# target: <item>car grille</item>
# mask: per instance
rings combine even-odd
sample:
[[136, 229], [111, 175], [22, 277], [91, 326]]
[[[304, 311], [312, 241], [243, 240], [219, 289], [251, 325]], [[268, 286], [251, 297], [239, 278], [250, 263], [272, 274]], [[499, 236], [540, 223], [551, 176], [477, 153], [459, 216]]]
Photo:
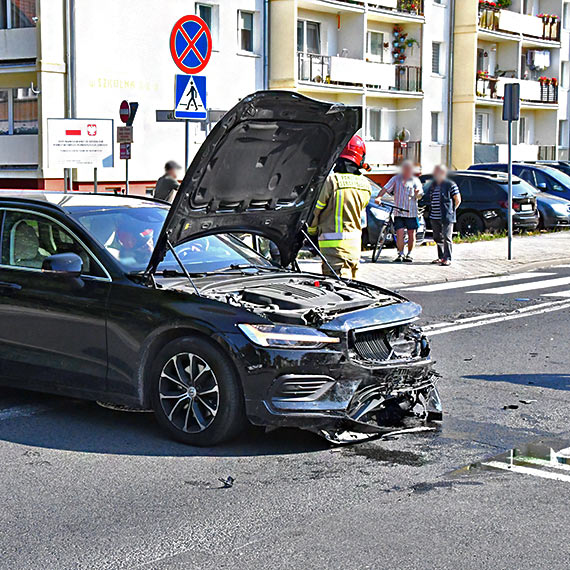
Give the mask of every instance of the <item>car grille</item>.
[[386, 329], [376, 329], [371, 331], [355, 332], [354, 347], [358, 355], [365, 360], [379, 361], [388, 359], [392, 353], [392, 349], [387, 339], [387, 333]]

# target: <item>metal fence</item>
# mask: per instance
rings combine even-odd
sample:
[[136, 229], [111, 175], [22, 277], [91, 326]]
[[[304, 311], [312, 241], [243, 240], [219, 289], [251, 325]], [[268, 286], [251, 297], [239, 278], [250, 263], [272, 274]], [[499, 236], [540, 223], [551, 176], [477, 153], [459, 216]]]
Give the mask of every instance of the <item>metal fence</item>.
[[396, 90], [418, 92], [422, 91], [422, 68], [417, 66], [412, 66], [396, 65], [396, 82], [395, 86]]
[[330, 83], [331, 56], [302, 52], [298, 52], [298, 79], [304, 81], [310, 81], [318, 83]]
[[555, 145], [539, 145], [538, 150], [538, 160], [557, 160], [556, 154], [556, 150], [557, 150]]

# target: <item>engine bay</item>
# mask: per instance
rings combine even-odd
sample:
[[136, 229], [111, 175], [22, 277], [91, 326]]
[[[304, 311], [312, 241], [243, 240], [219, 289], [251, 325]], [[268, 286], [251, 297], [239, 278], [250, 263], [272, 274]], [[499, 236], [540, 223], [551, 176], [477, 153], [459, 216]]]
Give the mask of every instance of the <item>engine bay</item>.
[[244, 308], [254, 313], [261, 314], [277, 322], [318, 326], [340, 314], [350, 311], [393, 303], [394, 297], [361, 285], [349, 284], [335, 279], [301, 274], [295, 275], [260, 277], [209, 285], [201, 289], [201, 294], [209, 298]]

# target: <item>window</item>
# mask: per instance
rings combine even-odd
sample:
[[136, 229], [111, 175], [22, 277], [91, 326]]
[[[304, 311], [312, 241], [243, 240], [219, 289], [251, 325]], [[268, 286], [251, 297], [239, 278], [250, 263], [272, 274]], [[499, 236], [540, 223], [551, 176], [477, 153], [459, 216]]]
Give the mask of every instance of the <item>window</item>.
[[311, 21], [302, 20], [298, 20], [297, 25], [297, 48], [298, 52], [301, 52], [313, 54], [321, 54], [320, 23]]
[[372, 31], [367, 31], [367, 56], [370, 61], [379, 62], [383, 62], [384, 48], [384, 34], [380, 32]]
[[37, 95], [29, 88], [16, 88], [12, 89], [0, 89], [0, 135], [27, 134], [38, 134], [38, 102]]
[[254, 21], [254, 15], [250, 12], [239, 11], [238, 16], [238, 26], [239, 38], [238, 38], [240, 49], [247, 52], [254, 52], [254, 47], [253, 43], [254, 41], [253, 35], [254, 31], [253, 27]]
[[474, 141], [480, 143], [485, 143], [489, 141], [489, 115], [486, 113], [477, 113], [475, 117]]
[[0, 29], [22, 28], [33, 27], [36, 25], [36, 0], [0, 0]]
[[564, 29], [570, 29], [570, 4], [566, 2], [563, 6], [563, 25]]
[[519, 119], [519, 144], [528, 144], [528, 134], [526, 117], [521, 116]]
[[442, 5], [440, 4], [442, 4], [442, 0], [434, 0], [434, 4]]
[[211, 31], [212, 41], [214, 48], [217, 48], [218, 42], [218, 31], [219, 27], [218, 24], [219, 18], [218, 13], [218, 6], [213, 4], [197, 3], [195, 13], [205, 21]]
[[564, 88], [568, 88], [570, 85], [570, 63], [568, 62], [562, 62], [561, 71], [561, 87]]
[[431, 141], [434, 142], [439, 142], [439, 118], [440, 114], [437, 112], [432, 112], [431, 115]]
[[83, 262], [83, 274], [100, 277], [104, 277], [105, 273], [87, 252], [81, 244], [58, 224], [50, 219], [30, 212], [7, 211], [4, 222], [2, 238], [2, 250], [1, 265], [11, 267], [41, 270], [44, 260], [51, 255], [63, 253], [74, 253], [80, 256]]
[[432, 45], [432, 73], [437, 74], [441, 74], [440, 61], [441, 43], [433, 42]]
[[559, 124], [558, 145], [559, 147], [568, 148], [568, 120], [559, 120]]
[[376, 141], [381, 140], [381, 109], [376, 109], [370, 108], [366, 110], [368, 115], [367, 126], [367, 131], [366, 135], [368, 140]]

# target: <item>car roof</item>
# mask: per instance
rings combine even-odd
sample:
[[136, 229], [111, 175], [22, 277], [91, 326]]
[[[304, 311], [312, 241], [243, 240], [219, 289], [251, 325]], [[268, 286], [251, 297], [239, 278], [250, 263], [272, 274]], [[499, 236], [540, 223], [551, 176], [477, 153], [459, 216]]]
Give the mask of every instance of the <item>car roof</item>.
[[460, 170], [456, 171], [449, 171], [449, 176], [453, 176], [458, 175], [463, 177], [476, 178], [484, 178], [502, 184], [507, 182], [507, 177], [506, 173], [499, 171], [489, 170], [491, 171], [479, 170]]
[[169, 205], [169, 203], [142, 196], [125, 196], [106, 193], [66, 192], [45, 191], [37, 190], [0, 190], [0, 200], [5, 199], [29, 203], [31, 202], [51, 206], [64, 211], [71, 207], [89, 207], [98, 208], [121, 207], [160, 206]]

